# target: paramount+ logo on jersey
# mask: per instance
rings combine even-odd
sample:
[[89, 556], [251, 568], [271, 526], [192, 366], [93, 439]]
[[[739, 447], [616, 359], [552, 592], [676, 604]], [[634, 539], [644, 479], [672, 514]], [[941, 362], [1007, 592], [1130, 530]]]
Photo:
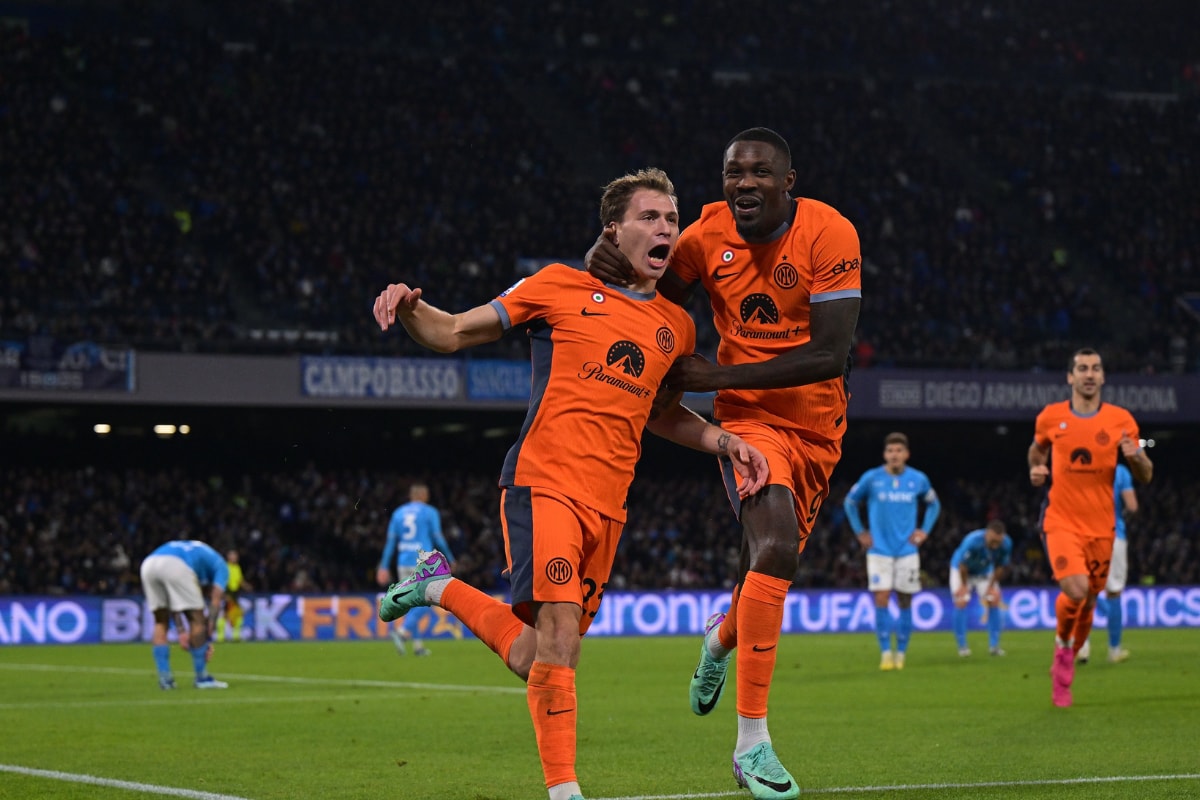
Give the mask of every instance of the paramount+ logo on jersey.
[[586, 362], [578, 374], [581, 379], [598, 381], [641, 398], [651, 397], [652, 393], [649, 388], [635, 381], [643, 375], [646, 364], [645, 354], [637, 344], [628, 340], [619, 340], [610, 347], [606, 354], [604, 363], [592, 361]]
[[763, 293], [752, 293], [743, 299], [739, 307], [740, 322], [735, 321], [730, 334], [736, 337], [755, 340], [784, 340], [800, 335], [803, 329], [798, 325], [780, 330], [763, 330], [760, 326], [776, 325], [780, 322], [781, 316], [778, 306], [770, 295]]

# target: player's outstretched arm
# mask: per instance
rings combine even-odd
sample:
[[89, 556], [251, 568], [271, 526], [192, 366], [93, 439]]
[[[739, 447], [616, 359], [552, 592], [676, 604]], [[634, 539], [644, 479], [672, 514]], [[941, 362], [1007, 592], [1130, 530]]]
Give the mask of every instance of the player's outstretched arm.
[[673, 390], [703, 392], [725, 389], [771, 389], [808, 385], [844, 375], [861, 302], [859, 298], [848, 298], [813, 304], [811, 314], [811, 340], [769, 360], [732, 365], [717, 365], [699, 356], [676, 360], [667, 376], [667, 382]]
[[764, 455], [739, 437], [708, 422], [690, 410], [677, 403], [664, 409], [647, 423], [647, 429], [659, 436], [684, 446], [714, 455], [725, 456], [729, 458], [735, 470], [742, 479], [738, 487], [739, 496], [745, 498], [757, 492], [765, 486], [769, 475], [769, 468]]
[[504, 331], [499, 313], [491, 305], [482, 305], [458, 314], [450, 314], [421, 300], [422, 290], [401, 284], [391, 284], [376, 298], [373, 308], [374, 318], [384, 332], [398, 321], [416, 342], [436, 352], [449, 353], [499, 339]]

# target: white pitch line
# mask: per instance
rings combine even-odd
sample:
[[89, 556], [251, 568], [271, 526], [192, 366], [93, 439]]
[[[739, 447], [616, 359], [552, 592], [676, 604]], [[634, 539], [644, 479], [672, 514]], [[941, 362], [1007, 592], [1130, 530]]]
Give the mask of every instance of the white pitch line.
[[[373, 688], [410, 689], [431, 691], [470, 692], [526, 695], [526, 689], [522, 687], [447, 684], [359, 679], [338, 679], [229, 673], [219, 672], [220, 679], [259, 682]], [[100, 674], [132, 675], [153, 677], [153, 670], [113, 667], [94, 667], [74, 665], [27, 664], [10, 664], [0, 663], [0, 669], [18, 671], [73, 672]]]
[[194, 800], [250, 800], [245, 797], [142, 783], [103, 778], [91, 775], [70, 773], [53, 770], [34, 769], [16, 765], [0, 764], [0, 771], [53, 780], [87, 784], [167, 796], [187, 798]]
[[183, 706], [201, 706], [227, 704], [236, 705], [284, 703], [293, 704], [301, 702], [338, 702], [361, 701], [365, 697], [361, 694], [307, 695], [300, 697], [293, 694], [273, 696], [247, 696], [243, 693], [210, 692], [191, 698], [180, 697], [180, 693], [159, 693], [155, 699], [129, 700], [58, 701], [0, 703], [0, 710], [75, 709], [113, 707], [129, 708], [134, 706], [176, 708]]
[[[802, 789], [804, 795], [890, 792], [909, 791], [923, 791], [1063, 785], [1072, 785], [1161, 781], [1200, 780], [1200, 772], [1162, 775], [1081, 777], [1075, 778], [1016, 781], [996, 781], [965, 783], [906, 784], [882, 786], [852, 786]], [[697, 800], [745, 795], [744, 790], [709, 793], [694, 793], [624, 796], [608, 798], [596, 798], [596, 800]]]

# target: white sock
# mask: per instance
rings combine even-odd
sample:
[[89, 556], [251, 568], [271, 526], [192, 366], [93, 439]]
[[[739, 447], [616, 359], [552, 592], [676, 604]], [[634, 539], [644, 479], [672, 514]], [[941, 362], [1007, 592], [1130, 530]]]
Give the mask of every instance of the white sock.
[[567, 800], [574, 795], [583, 795], [578, 782], [568, 782], [566, 783], [558, 784], [549, 788], [549, 800]]
[[433, 605], [440, 605], [442, 595], [446, 587], [454, 578], [435, 582], [429, 585], [426, 590], [426, 599]]
[[705, 643], [710, 656], [718, 660], [722, 660], [728, 657], [732, 650], [724, 647], [721, 643], [717, 632], [718, 628], [714, 628], [710, 635], [706, 638]]
[[735, 755], [744, 753], [760, 743], [772, 741], [768, 731], [767, 718], [749, 718], [738, 715], [738, 736], [735, 748]]

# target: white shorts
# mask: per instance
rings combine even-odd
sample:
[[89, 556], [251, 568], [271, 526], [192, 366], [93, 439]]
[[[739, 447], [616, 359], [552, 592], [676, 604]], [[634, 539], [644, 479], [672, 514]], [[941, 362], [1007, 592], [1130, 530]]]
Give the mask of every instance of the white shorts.
[[1123, 591], [1126, 586], [1128, 577], [1128, 539], [1114, 538], [1106, 589], [1106, 593], [1118, 593]]
[[[986, 593], [991, 580], [990, 575], [970, 575], [967, 582], [970, 589], [979, 599], [981, 604], [985, 602]], [[949, 574], [949, 587], [952, 599], [963, 586], [963, 579], [959, 569], [951, 567]]]
[[205, 605], [196, 573], [180, 558], [167, 555], [151, 555], [142, 562], [140, 572], [142, 585], [148, 606], [152, 611], [164, 609], [174, 612], [203, 609]]
[[920, 560], [918, 552], [898, 558], [868, 553], [867, 558], [868, 587], [870, 591], [894, 591], [905, 594], [914, 594], [920, 591]]

